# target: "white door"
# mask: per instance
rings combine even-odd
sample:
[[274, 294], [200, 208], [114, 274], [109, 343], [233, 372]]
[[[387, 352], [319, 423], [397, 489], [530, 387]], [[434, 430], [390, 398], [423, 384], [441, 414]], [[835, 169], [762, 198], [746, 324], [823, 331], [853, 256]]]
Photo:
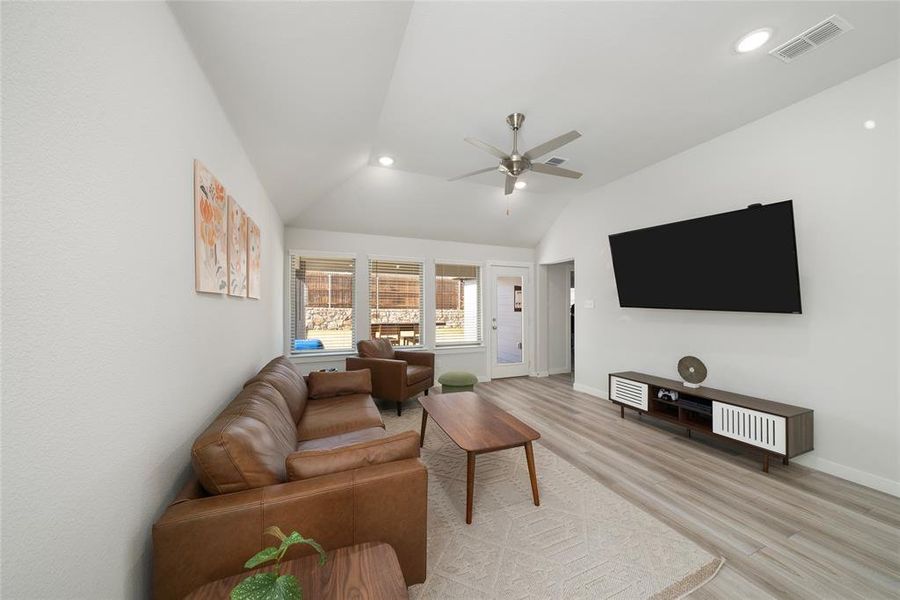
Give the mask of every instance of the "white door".
[[529, 271], [528, 267], [494, 266], [491, 272], [491, 292], [492, 308], [491, 331], [491, 378], [522, 376], [529, 374], [527, 328], [529, 307], [526, 300], [529, 283]]

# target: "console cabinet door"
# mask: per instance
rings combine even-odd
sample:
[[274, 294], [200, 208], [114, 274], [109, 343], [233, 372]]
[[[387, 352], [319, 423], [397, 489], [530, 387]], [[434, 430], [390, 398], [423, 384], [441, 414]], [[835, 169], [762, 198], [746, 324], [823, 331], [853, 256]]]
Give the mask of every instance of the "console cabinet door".
[[641, 383], [613, 376], [610, 379], [610, 399], [646, 411], [648, 410], [648, 384]]
[[786, 418], [714, 401], [713, 401], [713, 433], [750, 444], [782, 455], [786, 454]]

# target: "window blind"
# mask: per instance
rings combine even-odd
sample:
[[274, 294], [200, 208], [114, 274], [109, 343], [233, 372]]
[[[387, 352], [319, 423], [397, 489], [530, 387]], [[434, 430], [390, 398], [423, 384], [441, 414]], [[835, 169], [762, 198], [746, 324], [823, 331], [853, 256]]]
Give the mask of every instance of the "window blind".
[[349, 351], [354, 349], [356, 338], [354, 330], [354, 290], [355, 260], [351, 258], [328, 258], [291, 255], [290, 318], [290, 346], [292, 354], [328, 351]]
[[435, 316], [436, 336], [436, 345], [441, 346], [464, 345], [482, 343], [482, 314], [480, 272], [480, 267], [471, 265], [435, 264], [435, 272], [436, 312]]
[[369, 266], [370, 334], [372, 338], [385, 338], [390, 340], [393, 345], [404, 346], [418, 346], [422, 345], [423, 313], [423, 263], [414, 261], [402, 261], [370, 259]]

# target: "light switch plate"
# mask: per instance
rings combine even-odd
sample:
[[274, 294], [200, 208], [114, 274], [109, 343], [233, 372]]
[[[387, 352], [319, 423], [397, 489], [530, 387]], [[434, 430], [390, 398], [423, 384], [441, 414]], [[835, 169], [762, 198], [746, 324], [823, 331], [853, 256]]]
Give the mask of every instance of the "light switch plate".
[[587, 309], [594, 309], [595, 305], [594, 301], [592, 300], [585, 300], [584, 303], [584, 308]]

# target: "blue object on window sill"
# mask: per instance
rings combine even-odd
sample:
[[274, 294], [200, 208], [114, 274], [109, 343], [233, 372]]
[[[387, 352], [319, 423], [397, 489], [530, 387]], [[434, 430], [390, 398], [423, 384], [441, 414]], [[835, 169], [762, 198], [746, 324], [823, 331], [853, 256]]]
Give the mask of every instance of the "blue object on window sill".
[[320, 340], [316, 339], [295, 339], [293, 345], [293, 351], [316, 350], [320, 350], [324, 349], [324, 346]]

